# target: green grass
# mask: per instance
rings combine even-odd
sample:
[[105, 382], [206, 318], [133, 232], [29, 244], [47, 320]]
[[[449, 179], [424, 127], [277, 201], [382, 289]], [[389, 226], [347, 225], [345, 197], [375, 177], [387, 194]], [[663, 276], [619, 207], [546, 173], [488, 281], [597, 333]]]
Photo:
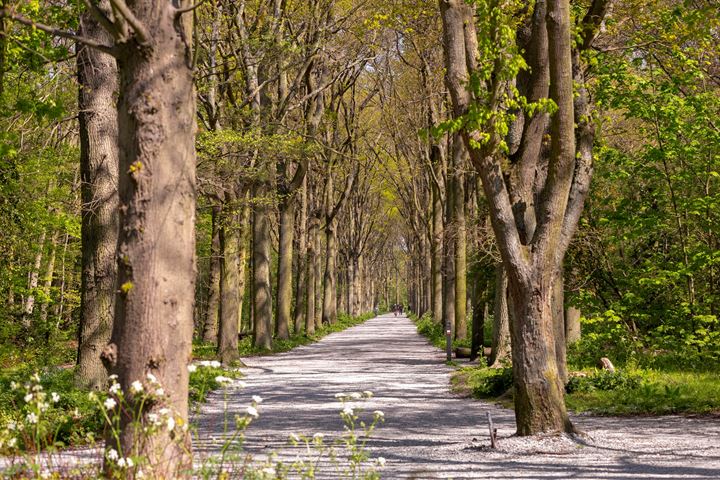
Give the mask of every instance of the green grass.
[[[586, 370], [580, 373], [588, 376], [571, 378], [566, 396], [566, 404], [570, 410], [578, 413], [585, 412], [603, 415], [653, 415], [676, 414], [712, 414], [720, 412], [720, 378], [716, 373], [698, 372], [667, 372], [643, 369], [619, 370], [615, 373], [593, 370]], [[452, 376], [452, 386], [454, 391], [475, 397], [495, 401], [512, 408], [512, 375], [510, 368], [498, 369], [473, 366], [458, 369]]]

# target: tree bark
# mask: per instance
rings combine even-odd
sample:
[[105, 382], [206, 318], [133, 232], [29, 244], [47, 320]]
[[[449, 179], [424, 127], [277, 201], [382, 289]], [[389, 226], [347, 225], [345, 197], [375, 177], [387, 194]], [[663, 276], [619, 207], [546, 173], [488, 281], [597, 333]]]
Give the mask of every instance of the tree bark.
[[501, 367], [510, 360], [510, 341], [509, 318], [508, 295], [508, 277], [501, 262], [496, 267], [495, 296], [493, 326], [493, 334], [491, 348], [491, 354], [488, 360], [488, 365], [495, 368]]
[[[120, 74], [120, 93], [118, 104], [120, 167], [120, 232], [118, 244], [118, 292], [115, 303], [115, 321], [110, 344], [103, 353], [103, 358], [118, 377], [123, 391], [131, 392], [130, 385], [136, 381], [145, 382], [145, 390], [150, 388], [145, 379], [151, 372], [165, 388], [164, 401], [136, 403], [142, 417], [161, 408], [169, 408], [178, 425], [188, 422], [188, 363], [191, 357], [196, 269], [195, 256], [195, 98], [192, 62], [192, 14], [177, 18], [177, 10], [169, 3], [152, 0], [137, 0], [127, 5], [135, 23], [128, 38], [115, 44]], [[170, 432], [165, 427], [150, 435], [136, 426], [130, 408], [121, 416], [119, 446], [111, 435], [106, 437], [106, 443], [126, 455], [147, 458], [146, 474], [154, 478], [187, 478], [192, 468], [189, 435], [178, 428]], [[180, 1], [178, 7], [186, 7], [188, 2]], [[106, 460], [106, 470], [110, 468], [110, 460]], [[130, 394], [131, 403], [137, 397]]]
[[464, 177], [462, 172], [465, 168], [467, 152], [460, 133], [454, 135], [453, 170], [455, 192], [453, 194], [453, 217], [455, 230], [454, 259], [454, 301], [455, 325], [454, 338], [460, 340], [467, 339], [467, 313], [466, 306], [467, 302], [466, 239]]
[[302, 330], [304, 322], [306, 295], [306, 268], [305, 268], [307, 249], [307, 175], [303, 180], [301, 195], [301, 209], [299, 221], [299, 234], [297, 254], [297, 274], [295, 300], [294, 325], [294, 333], [297, 334]]
[[442, 273], [443, 255], [443, 208], [438, 185], [433, 185], [432, 192], [433, 206], [432, 204], [433, 226], [432, 251], [432, 265], [431, 269], [432, 281], [432, 304], [433, 320], [436, 322], [441, 322], [443, 318], [442, 314], [443, 310], [443, 277]]
[[220, 204], [212, 206], [212, 224], [210, 260], [210, 269], [208, 283], [208, 299], [207, 308], [203, 330], [203, 342], [216, 343], [218, 340], [218, 332], [220, 297], [221, 261], [220, 240]]
[[[80, 136], [81, 195], [82, 199], [81, 218], [82, 266], [80, 297], [80, 319], [78, 337], [77, 365], [74, 378], [75, 384], [81, 388], [97, 390], [104, 387], [107, 379], [107, 371], [100, 358], [101, 352], [110, 339], [113, 326], [117, 266], [115, 257], [118, 234], [118, 125], [115, 97], [118, 90], [118, 73], [116, 61], [113, 57], [88, 47], [78, 49], [77, 62], [79, 88], [78, 103]], [[82, 13], [79, 32], [82, 36], [104, 42], [110, 41], [110, 36], [89, 13]], [[104, 0], [98, 4], [105, 12], [109, 11], [109, 2]]]
[[580, 324], [581, 311], [573, 306], [567, 308], [565, 319], [565, 336], [567, 345], [571, 345], [580, 340], [581, 336], [581, 322]]
[[235, 203], [232, 198], [222, 214], [220, 232], [221, 258], [220, 305], [219, 332], [217, 353], [219, 359], [223, 365], [230, 366], [235, 365], [240, 358], [238, 348], [239, 318], [239, 288], [240, 284], [239, 275], [239, 267], [240, 227]]
[[315, 255], [313, 259], [314, 277], [315, 284], [314, 288], [315, 294], [315, 313], [314, 320], [316, 329], [322, 328], [322, 323], [323, 287], [322, 262], [322, 257], [321, 253], [322, 249], [321, 240], [320, 221], [318, 218], [313, 238]]
[[305, 319], [305, 330], [307, 335], [313, 335], [315, 331], [315, 316], [316, 306], [315, 301], [316, 297], [315, 292], [315, 267], [314, 263], [315, 251], [315, 245], [314, 238], [319, 227], [318, 222], [316, 217], [311, 217], [308, 227], [308, 231], [307, 254], [305, 264], [306, 275], [305, 280], [306, 295], [305, 304], [306, 308]]
[[[255, 347], [268, 350], [272, 349], [272, 299], [270, 283], [270, 241], [270, 207], [267, 203], [267, 199], [263, 198], [254, 205], [253, 238], [254, 292], [253, 308], [254, 312], [254, 335], [253, 340]], [[256, 193], [256, 198], [264, 196], [265, 189], [257, 189], [261, 194]]]
[[289, 338], [289, 326], [291, 319], [292, 295], [292, 267], [294, 227], [294, 195], [289, 195], [281, 200], [279, 208], [279, 243], [278, 266], [277, 308], [276, 329], [276, 338], [285, 340]]

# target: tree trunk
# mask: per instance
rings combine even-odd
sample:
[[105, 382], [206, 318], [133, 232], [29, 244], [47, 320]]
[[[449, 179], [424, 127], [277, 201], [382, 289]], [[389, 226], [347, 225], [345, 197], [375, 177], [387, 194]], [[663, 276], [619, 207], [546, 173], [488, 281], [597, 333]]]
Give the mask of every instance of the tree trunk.
[[313, 238], [315, 255], [313, 259], [314, 276], [315, 286], [314, 284], [315, 298], [315, 316], [314, 318], [316, 330], [317, 329], [322, 327], [322, 321], [323, 289], [322, 264], [322, 257], [321, 253], [322, 249], [321, 240], [320, 221], [318, 218]]
[[568, 376], [566, 354], [565, 321], [564, 310], [564, 288], [563, 273], [561, 269], [556, 278], [553, 285], [552, 300], [552, 307], [554, 334], [556, 358], [558, 368], [558, 372], [563, 385], [567, 384]]
[[226, 206], [227, 212], [223, 212], [220, 230], [220, 241], [222, 254], [221, 263], [221, 273], [220, 290], [221, 296], [220, 307], [219, 332], [217, 354], [223, 365], [230, 366], [236, 364], [239, 359], [238, 343], [239, 323], [239, 258], [240, 234], [235, 202], [231, 199], [230, 204]]
[[[272, 349], [272, 304], [270, 272], [271, 265], [270, 260], [270, 207], [267, 203], [267, 199], [263, 199], [254, 205], [253, 237], [254, 289], [254, 335], [253, 339], [255, 347], [268, 350]], [[266, 189], [258, 189], [257, 198], [265, 195]]]
[[279, 208], [279, 244], [277, 302], [276, 338], [285, 340], [289, 338], [289, 326], [291, 319], [292, 295], [292, 269], [294, 226], [294, 195], [289, 195], [281, 200]]
[[573, 431], [564, 403], [564, 386], [556, 362], [555, 344], [553, 336], [554, 324], [552, 301], [552, 282], [547, 277], [535, 279], [528, 291], [522, 291], [511, 283], [510, 306], [514, 311], [512, 317], [517, 320], [511, 329], [514, 387], [514, 399], [518, 436], [531, 435], [544, 432]]
[[567, 308], [565, 319], [565, 338], [568, 346], [575, 343], [581, 339], [581, 322], [580, 324], [581, 311], [573, 306]]
[[433, 320], [436, 322], [441, 322], [443, 318], [442, 314], [443, 310], [443, 277], [442, 273], [443, 255], [443, 239], [444, 235], [443, 230], [443, 208], [438, 187], [433, 185], [432, 193], [433, 201], [432, 211], [433, 219], [432, 260], [432, 304]]
[[302, 330], [304, 321], [306, 296], [306, 270], [305, 266], [307, 249], [307, 177], [304, 177], [301, 193], [301, 209], [299, 221], [299, 237], [297, 253], [297, 276], [295, 298], [294, 324], [295, 328], [294, 334], [298, 334]]
[[336, 237], [334, 221], [332, 221], [326, 227], [325, 231], [326, 235], [326, 263], [324, 277], [324, 296], [322, 318], [323, 323], [332, 324], [336, 323], [337, 319], [336, 286], [336, 270], [335, 261], [337, 252], [336, 241]]
[[314, 239], [316, 230], [319, 228], [317, 218], [311, 217], [308, 227], [308, 231], [307, 254], [305, 264], [306, 276], [305, 280], [306, 294], [305, 304], [306, 308], [305, 319], [305, 330], [307, 335], [313, 335], [315, 331], [315, 314], [316, 308], [315, 301], [316, 297], [315, 292], [315, 267], [314, 263], [315, 251], [315, 244]]
[[42, 327], [45, 331], [45, 335], [46, 339], [49, 339], [50, 331], [50, 326], [47, 325], [48, 309], [49, 305], [51, 302], [50, 294], [54, 275], [55, 267], [57, 244], [58, 236], [58, 232], [54, 232], [51, 239], [50, 246], [50, 252], [43, 283], [43, 297], [41, 305], [41, 312], [40, 316]]
[[38, 243], [39, 243], [32, 269], [29, 274], [28, 283], [28, 295], [25, 301], [23, 311], [21, 322], [23, 327], [26, 331], [32, 329], [32, 316], [34, 309], [36, 299], [35, 290], [38, 286], [40, 270], [44, 251], [47, 232], [43, 230]]
[[510, 360], [510, 342], [509, 319], [508, 292], [508, 281], [507, 274], [503, 266], [500, 262], [496, 267], [495, 298], [494, 306], [493, 335], [491, 349], [491, 354], [488, 360], [488, 364], [492, 367], [501, 367]]
[[[166, 395], [164, 401], [136, 404], [140, 415], [168, 407], [179, 424], [188, 422], [188, 363], [191, 357], [196, 269], [195, 256], [195, 130], [195, 98], [192, 62], [192, 14], [178, 18], [176, 9], [169, 3], [152, 0], [137, 0], [129, 4], [136, 24], [130, 39], [116, 44], [120, 77], [118, 116], [120, 164], [120, 232], [118, 244], [118, 291], [115, 304], [115, 321], [110, 344], [102, 355], [118, 376], [123, 391], [129, 392], [134, 381], [145, 382], [146, 390], [150, 388], [145, 379], [151, 372], [164, 387]], [[138, 429], [130, 410], [121, 416], [119, 446], [111, 435], [106, 436], [107, 447], [115, 447], [126, 456], [138, 456], [147, 459], [148, 467], [143, 470], [152, 478], [187, 478], [192, 468], [189, 435], [178, 428], [171, 432], [163, 428], [150, 435]], [[187, 7], [187, 2], [181, 1], [179, 7]], [[106, 458], [106, 471], [111, 467]]]
[[210, 269], [208, 283], [208, 299], [207, 308], [203, 330], [203, 342], [216, 343], [218, 340], [218, 330], [220, 299], [221, 259], [220, 244], [220, 205], [213, 205], [212, 210], [212, 225]]
[[454, 191], [453, 212], [455, 231], [454, 260], [454, 299], [455, 327], [454, 338], [460, 340], [467, 339], [467, 313], [466, 309], [467, 299], [466, 258], [466, 237], [464, 179], [463, 171], [465, 167], [467, 152], [460, 133], [454, 135], [453, 161]]
[[443, 266], [443, 321], [444, 328], [451, 331], [451, 338], [455, 338], [455, 258], [453, 252], [455, 244], [454, 239], [452, 236], [455, 232], [452, 220], [454, 208], [454, 201], [455, 193], [453, 181], [449, 181], [446, 191], [446, 222], [444, 230], [445, 236], [443, 244], [444, 245]]

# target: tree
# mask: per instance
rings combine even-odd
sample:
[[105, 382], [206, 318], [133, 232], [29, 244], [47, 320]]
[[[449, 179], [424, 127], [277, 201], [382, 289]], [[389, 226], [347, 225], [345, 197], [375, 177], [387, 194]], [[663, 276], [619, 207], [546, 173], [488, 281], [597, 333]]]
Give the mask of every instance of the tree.
[[[95, 389], [103, 388], [107, 380], [107, 373], [100, 359], [100, 354], [109, 341], [112, 330], [116, 284], [116, 249], [118, 233], [118, 197], [117, 190], [119, 158], [117, 112], [115, 106], [115, 96], [118, 90], [118, 73], [115, 57], [79, 43], [77, 61], [79, 90], [78, 101], [81, 146], [80, 157], [82, 184], [82, 265], [81, 310], [76, 377], [76, 381], [80, 386]], [[79, 34], [101, 43], [110, 43], [113, 39], [92, 14], [86, 12], [81, 15]], [[99, 7], [103, 13], [109, 12], [109, 2], [103, 1]]]
[[[516, 420], [520, 436], [549, 431], [573, 431], [563, 400], [563, 384], [556, 357], [552, 302], [553, 285], [560, 272], [565, 253], [581, 213], [591, 172], [587, 164], [589, 159], [581, 156], [576, 162], [573, 93], [573, 79], [569, 5], [566, 0], [549, 0], [545, 15], [542, 2], [536, 3], [532, 19], [534, 34], [547, 30], [547, 62], [549, 73], [549, 97], [555, 106], [550, 123], [551, 142], [546, 176], [536, 208], [537, 225], [531, 241], [523, 245], [497, 149], [503, 143], [501, 102], [508, 98], [501, 95], [521, 63], [507, 65], [494, 58], [485, 72], [478, 67], [478, 47], [472, 8], [453, 0], [441, 1], [448, 84], [456, 117], [465, 119], [462, 132], [473, 162], [481, 177], [485, 194], [489, 204], [493, 228], [507, 273], [510, 292], [511, 328]], [[514, 39], [502, 37], [508, 30], [492, 24], [488, 41], [497, 48], [507, 44], [512, 53]], [[481, 116], [471, 109], [478, 98], [484, 99], [487, 116]], [[490, 5], [490, 13], [506, 21], [502, 11], [504, 5]]]

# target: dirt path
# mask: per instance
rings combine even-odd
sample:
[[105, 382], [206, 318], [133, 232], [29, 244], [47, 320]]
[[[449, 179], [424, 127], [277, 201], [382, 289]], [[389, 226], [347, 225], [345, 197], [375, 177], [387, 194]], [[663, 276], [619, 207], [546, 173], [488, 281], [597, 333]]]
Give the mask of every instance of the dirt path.
[[[447, 390], [451, 369], [443, 364], [443, 353], [431, 346], [417, 333], [413, 324], [405, 317], [381, 316], [356, 327], [328, 336], [319, 342], [284, 354], [248, 359], [244, 390], [232, 385], [224, 394], [216, 393], [198, 417], [201, 438], [222, 437], [222, 412], [244, 412], [253, 394], [264, 397], [260, 417], [247, 431], [246, 448], [250, 453], [261, 454], [282, 448], [291, 433], [323, 433], [337, 436], [342, 430], [336, 393], [369, 390], [376, 395], [362, 408], [383, 411], [387, 421], [376, 431], [370, 444], [374, 457], [381, 456], [388, 460], [382, 476], [387, 479], [482, 478], [534, 479], [545, 478], [622, 479], [720, 479], [720, 420], [673, 417], [651, 418], [603, 418], [583, 416], [573, 419], [589, 436], [580, 442], [563, 437], [530, 440], [513, 437], [515, 429], [513, 412], [485, 403], [454, 396]], [[488, 410], [492, 413], [500, 438], [498, 451], [489, 450], [486, 417]], [[284, 455], [295, 455], [285, 449]]]

